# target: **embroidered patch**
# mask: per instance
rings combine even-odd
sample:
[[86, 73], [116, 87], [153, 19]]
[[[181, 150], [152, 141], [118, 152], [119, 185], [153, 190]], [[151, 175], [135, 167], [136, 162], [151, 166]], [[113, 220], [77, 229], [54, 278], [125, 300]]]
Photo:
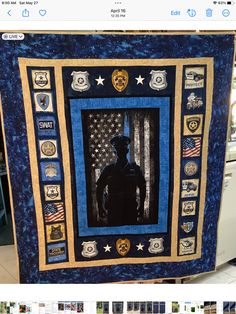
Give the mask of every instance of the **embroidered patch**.
[[190, 233], [192, 230], [194, 226], [194, 223], [192, 222], [185, 222], [181, 225], [181, 229], [186, 233]]
[[86, 71], [73, 71], [71, 74], [72, 77], [73, 75], [73, 80], [71, 84], [71, 88], [75, 91], [84, 92], [90, 89], [91, 84], [90, 86], [89, 77], [88, 79], [89, 73]]
[[204, 67], [187, 67], [185, 70], [185, 89], [189, 89], [202, 88], [204, 87], [205, 76], [205, 72]]
[[56, 127], [55, 118], [50, 116], [45, 117], [43, 116], [39, 116], [41, 117], [37, 117], [36, 120], [37, 125], [38, 133], [40, 136], [55, 136], [56, 134]]
[[129, 251], [131, 247], [131, 244], [129, 239], [118, 239], [116, 242], [116, 249], [118, 253], [122, 256], [128, 255], [127, 254]]
[[63, 203], [47, 203], [49, 204], [45, 204], [43, 209], [45, 221], [46, 223], [62, 221], [65, 219], [64, 208], [64, 207]]
[[199, 180], [200, 179], [193, 179], [189, 180], [182, 180], [182, 190], [181, 197], [183, 198], [192, 197], [196, 197], [198, 196]]
[[42, 162], [40, 163], [41, 171], [42, 181], [46, 182], [47, 181], [57, 181], [61, 180], [61, 173], [60, 166], [59, 162], [55, 162], [49, 161], [51, 162]]
[[66, 248], [66, 244], [65, 243], [61, 243], [59, 244], [51, 244], [47, 246], [48, 260], [49, 263], [54, 262], [66, 260], [67, 256]]
[[185, 115], [184, 118], [184, 135], [200, 135], [202, 134], [203, 116], [204, 115], [201, 114], [197, 115]]
[[196, 202], [195, 200], [191, 201], [193, 200], [189, 201], [183, 201], [182, 204], [182, 216], [188, 216], [195, 215], [196, 213]]
[[164, 247], [163, 245], [164, 239], [162, 238], [151, 238], [150, 240], [149, 238], [150, 245], [148, 249], [148, 250], [151, 254], [155, 254], [160, 253], [164, 251]]
[[57, 141], [55, 140], [41, 140], [39, 141], [40, 149], [40, 157], [43, 158], [56, 158], [58, 157], [57, 148]]
[[127, 87], [129, 79], [129, 76], [127, 71], [123, 69], [119, 69], [121, 70], [114, 70], [112, 74], [112, 84], [117, 91], [120, 92], [121, 92]]
[[195, 250], [195, 237], [188, 237], [190, 238], [186, 238], [180, 239], [179, 246], [179, 255], [182, 255], [193, 254]]
[[196, 174], [198, 170], [198, 167], [197, 163], [193, 161], [190, 161], [186, 163], [184, 167], [184, 171], [187, 176], [192, 176]]
[[35, 108], [36, 112], [53, 112], [53, 106], [52, 97], [52, 93], [48, 92], [36, 92], [38, 93], [34, 93], [34, 98]]
[[49, 89], [51, 88], [50, 77], [50, 71], [48, 70], [32, 70], [32, 74], [33, 88], [36, 89]]
[[188, 137], [183, 139], [183, 157], [198, 157], [200, 156], [201, 146], [201, 138], [199, 137]]
[[63, 223], [58, 223], [60, 224], [56, 224], [46, 225], [47, 243], [59, 241], [64, 241], [65, 239], [65, 224]]
[[83, 249], [81, 253], [83, 257], [90, 258], [95, 257], [98, 253], [97, 246], [97, 242], [95, 241], [87, 241], [89, 242], [84, 242], [82, 243]]
[[198, 97], [193, 91], [192, 94], [191, 92], [187, 99], [187, 104], [186, 106], [188, 110], [193, 109], [199, 108], [203, 106], [203, 102], [202, 97]]
[[167, 86], [167, 73], [164, 69], [164, 71], [157, 70], [153, 70], [149, 73], [151, 74], [151, 79], [149, 83], [150, 88], [157, 91], [165, 89]]
[[48, 201], [62, 200], [61, 199], [61, 189], [60, 185], [44, 185], [45, 200]]

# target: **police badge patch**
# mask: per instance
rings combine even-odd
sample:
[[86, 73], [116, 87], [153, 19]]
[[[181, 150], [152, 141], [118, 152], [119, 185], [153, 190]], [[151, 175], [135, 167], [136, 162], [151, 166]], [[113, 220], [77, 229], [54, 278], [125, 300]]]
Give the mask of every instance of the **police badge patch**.
[[71, 84], [71, 88], [75, 91], [84, 92], [89, 90], [91, 85], [88, 78], [89, 74], [87, 71], [73, 71], [71, 74], [72, 77], [73, 75], [73, 80]]
[[202, 88], [204, 87], [205, 75], [205, 71], [204, 67], [187, 67], [185, 70], [185, 89], [189, 89]]
[[163, 245], [164, 239], [162, 238], [152, 238], [148, 241], [150, 242], [150, 247], [149, 245], [148, 251], [152, 254], [162, 253], [164, 251], [164, 247]]
[[129, 76], [127, 71], [123, 69], [116, 69], [118, 70], [114, 70], [112, 74], [112, 83], [114, 88], [119, 92], [121, 92], [127, 87], [129, 79]]
[[185, 222], [181, 225], [181, 229], [186, 233], [190, 233], [192, 230], [194, 226], [194, 223], [192, 222]]
[[116, 242], [116, 249], [118, 253], [122, 256], [128, 255], [127, 254], [129, 251], [131, 247], [131, 245], [130, 240], [126, 239], [118, 239]]
[[32, 74], [33, 88], [36, 89], [49, 89], [51, 88], [50, 79], [50, 71], [48, 70], [32, 70]]
[[64, 241], [65, 239], [65, 224], [63, 223], [57, 223], [59, 224], [54, 224], [46, 225], [47, 243], [54, 242]]
[[193, 197], [197, 197], [198, 195], [199, 183], [199, 179], [191, 179], [187, 180], [182, 180], [182, 191], [181, 196], [182, 198]]
[[40, 149], [40, 157], [43, 158], [56, 158], [58, 157], [57, 148], [57, 144], [56, 140], [51, 140], [52, 139], [48, 140], [41, 140], [39, 141]]
[[82, 243], [83, 249], [81, 253], [83, 257], [90, 258], [95, 257], [98, 253], [97, 246], [97, 242], [95, 241], [87, 241], [89, 242], [84, 242]]
[[203, 115], [201, 114], [197, 115], [185, 115], [184, 118], [184, 135], [201, 135], [202, 133], [203, 119]]
[[195, 200], [191, 201], [193, 200], [189, 201], [183, 201], [182, 204], [182, 216], [188, 216], [195, 215], [196, 213], [196, 202]]
[[52, 95], [51, 93], [47, 92], [36, 92], [38, 93], [34, 93], [34, 97], [35, 107], [36, 112], [53, 112]]
[[61, 189], [60, 185], [44, 185], [45, 200], [48, 201], [62, 200], [61, 199]]
[[198, 170], [198, 166], [196, 162], [194, 161], [190, 161], [186, 163], [184, 167], [184, 171], [187, 176], [192, 176], [196, 174]]
[[151, 89], [159, 91], [165, 89], [167, 86], [167, 73], [164, 69], [164, 71], [158, 70], [153, 70], [149, 73], [151, 74], [151, 79], [149, 83], [149, 85]]
[[195, 237], [188, 237], [190, 238], [186, 238], [180, 239], [179, 246], [179, 255], [183, 255], [192, 254], [195, 252]]
[[61, 178], [61, 173], [60, 166], [59, 162], [41, 162], [40, 165], [41, 169], [42, 181], [59, 181]]

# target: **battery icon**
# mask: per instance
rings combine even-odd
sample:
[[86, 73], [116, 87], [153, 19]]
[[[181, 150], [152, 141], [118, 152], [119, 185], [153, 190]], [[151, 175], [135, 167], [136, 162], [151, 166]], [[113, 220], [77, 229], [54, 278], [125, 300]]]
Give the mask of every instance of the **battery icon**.
[[233, 5], [235, 3], [232, 1], [227, 1], [227, 5]]

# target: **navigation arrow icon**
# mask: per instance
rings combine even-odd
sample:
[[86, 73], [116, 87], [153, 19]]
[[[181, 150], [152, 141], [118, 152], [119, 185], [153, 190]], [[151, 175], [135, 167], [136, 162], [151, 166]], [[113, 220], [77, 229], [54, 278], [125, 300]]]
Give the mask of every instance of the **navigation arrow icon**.
[[13, 16], [11, 14], [11, 10], [10, 10], [6, 13], [10, 16]]

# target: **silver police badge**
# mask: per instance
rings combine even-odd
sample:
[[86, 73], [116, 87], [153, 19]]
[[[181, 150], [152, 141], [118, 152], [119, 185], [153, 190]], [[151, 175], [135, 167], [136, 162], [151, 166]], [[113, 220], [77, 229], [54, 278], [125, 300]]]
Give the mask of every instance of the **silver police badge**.
[[98, 254], [97, 245], [96, 247], [97, 243], [96, 241], [87, 241], [89, 242], [84, 242], [82, 243], [83, 249], [81, 253], [83, 257], [90, 258], [94, 257]]
[[151, 254], [162, 253], [164, 250], [163, 244], [164, 240], [163, 238], [152, 238], [148, 241], [150, 242], [150, 246], [149, 246], [148, 250]]
[[48, 83], [48, 72], [44, 71], [40, 71], [42, 72], [35, 72], [34, 74], [35, 78], [34, 76], [34, 81], [35, 85], [39, 86], [40, 87], [45, 87]]
[[89, 74], [87, 71], [73, 71], [71, 74], [72, 77], [73, 75], [73, 80], [71, 84], [72, 89], [75, 91], [83, 92], [89, 90], [91, 85], [88, 78]]
[[194, 226], [194, 223], [192, 222], [184, 222], [181, 226], [182, 230], [186, 233], [190, 233], [192, 230]]
[[164, 69], [164, 71], [158, 70], [153, 70], [149, 73], [151, 74], [151, 79], [149, 83], [149, 86], [154, 90], [158, 90], [156, 91], [162, 90], [166, 88], [168, 84], [167, 83], [167, 78], [166, 80], [167, 73]]

